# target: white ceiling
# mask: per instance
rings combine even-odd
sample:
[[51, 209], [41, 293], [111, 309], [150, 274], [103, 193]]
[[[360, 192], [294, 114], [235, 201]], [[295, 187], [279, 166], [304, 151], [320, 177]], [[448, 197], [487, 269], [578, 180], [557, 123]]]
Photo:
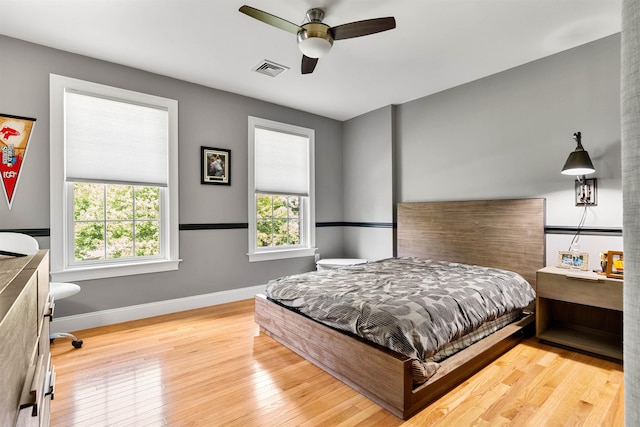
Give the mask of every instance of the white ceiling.
[[[480, 78], [619, 32], [620, 28], [621, 0], [0, 0], [0, 34], [256, 98], [340, 120], [345, 120], [390, 104], [399, 104]], [[297, 48], [295, 35], [270, 26], [237, 11], [244, 3], [297, 24], [302, 23], [307, 9], [318, 6], [325, 9], [325, 23], [331, 26], [377, 17], [395, 16], [397, 29], [364, 37], [336, 41], [328, 56], [321, 58], [313, 74], [300, 75], [301, 55]], [[287, 66], [291, 69], [275, 78], [250, 71], [264, 59]], [[10, 66], [9, 58], [3, 58], [1, 67]]]

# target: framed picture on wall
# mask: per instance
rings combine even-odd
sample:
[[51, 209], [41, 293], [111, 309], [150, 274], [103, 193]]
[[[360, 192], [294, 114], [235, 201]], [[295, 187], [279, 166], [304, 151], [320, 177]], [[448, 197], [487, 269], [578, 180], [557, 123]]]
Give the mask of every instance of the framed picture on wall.
[[204, 184], [230, 185], [230, 164], [231, 150], [225, 149], [201, 146], [201, 183]]

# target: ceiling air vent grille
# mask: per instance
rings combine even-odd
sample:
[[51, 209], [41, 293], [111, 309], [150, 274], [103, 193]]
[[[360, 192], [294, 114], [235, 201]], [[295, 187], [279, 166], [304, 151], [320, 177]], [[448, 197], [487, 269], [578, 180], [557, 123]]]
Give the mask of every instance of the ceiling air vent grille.
[[254, 71], [268, 76], [275, 77], [290, 68], [268, 60], [265, 60], [252, 69]]

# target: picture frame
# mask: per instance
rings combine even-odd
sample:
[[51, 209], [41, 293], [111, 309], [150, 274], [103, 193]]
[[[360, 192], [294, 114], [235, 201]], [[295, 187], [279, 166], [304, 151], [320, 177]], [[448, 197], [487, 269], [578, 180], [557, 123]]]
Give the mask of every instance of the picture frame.
[[624, 257], [622, 251], [608, 251], [607, 254], [606, 272], [605, 270], [606, 277], [610, 278], [614, 278], [623, 279], [624, 275]]
[[557, 267], [561, 268], [574, 269], [578, 269], [584, 271], [588, 270], [588, 253], [584, 252], [577, 253], [577, 254], [571, 251], [558, 251], [558, 258]]
[[201, 184], [227, 185], [231, 185], [230, 175], [231, 157], [231, 150], [227, 149], [201, 146]]

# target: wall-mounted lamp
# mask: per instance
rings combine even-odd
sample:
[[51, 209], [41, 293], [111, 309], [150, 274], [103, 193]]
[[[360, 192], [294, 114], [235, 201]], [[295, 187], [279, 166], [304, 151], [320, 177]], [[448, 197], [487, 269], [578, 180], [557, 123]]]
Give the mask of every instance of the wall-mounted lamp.
[[595, 169], [587, 151], [585, 151], [581, 143], [581, 132], [577, 132], [572, 136], [577, 143], [577, 147], [569, 156], [563, 168], [561, 173], [567, 175], [574, 175], [578, 176], [590, 174], [595, 172]]
[[596, 205], [597, 201], [596, 197], [597, 183], [596, 178], [588, 179], [584, 175], [595, 173], [595, 169], [587, 151], [583, 147], [581, 141], [581, 132], [575, 132], [573, 137], [577, 144], [576, 148], [569, 156], [566, 161], [561, 173], [567, 175], [573, 175], [577, 176], [575, 184], [576, 202], [576, 206], [583, 205]]

